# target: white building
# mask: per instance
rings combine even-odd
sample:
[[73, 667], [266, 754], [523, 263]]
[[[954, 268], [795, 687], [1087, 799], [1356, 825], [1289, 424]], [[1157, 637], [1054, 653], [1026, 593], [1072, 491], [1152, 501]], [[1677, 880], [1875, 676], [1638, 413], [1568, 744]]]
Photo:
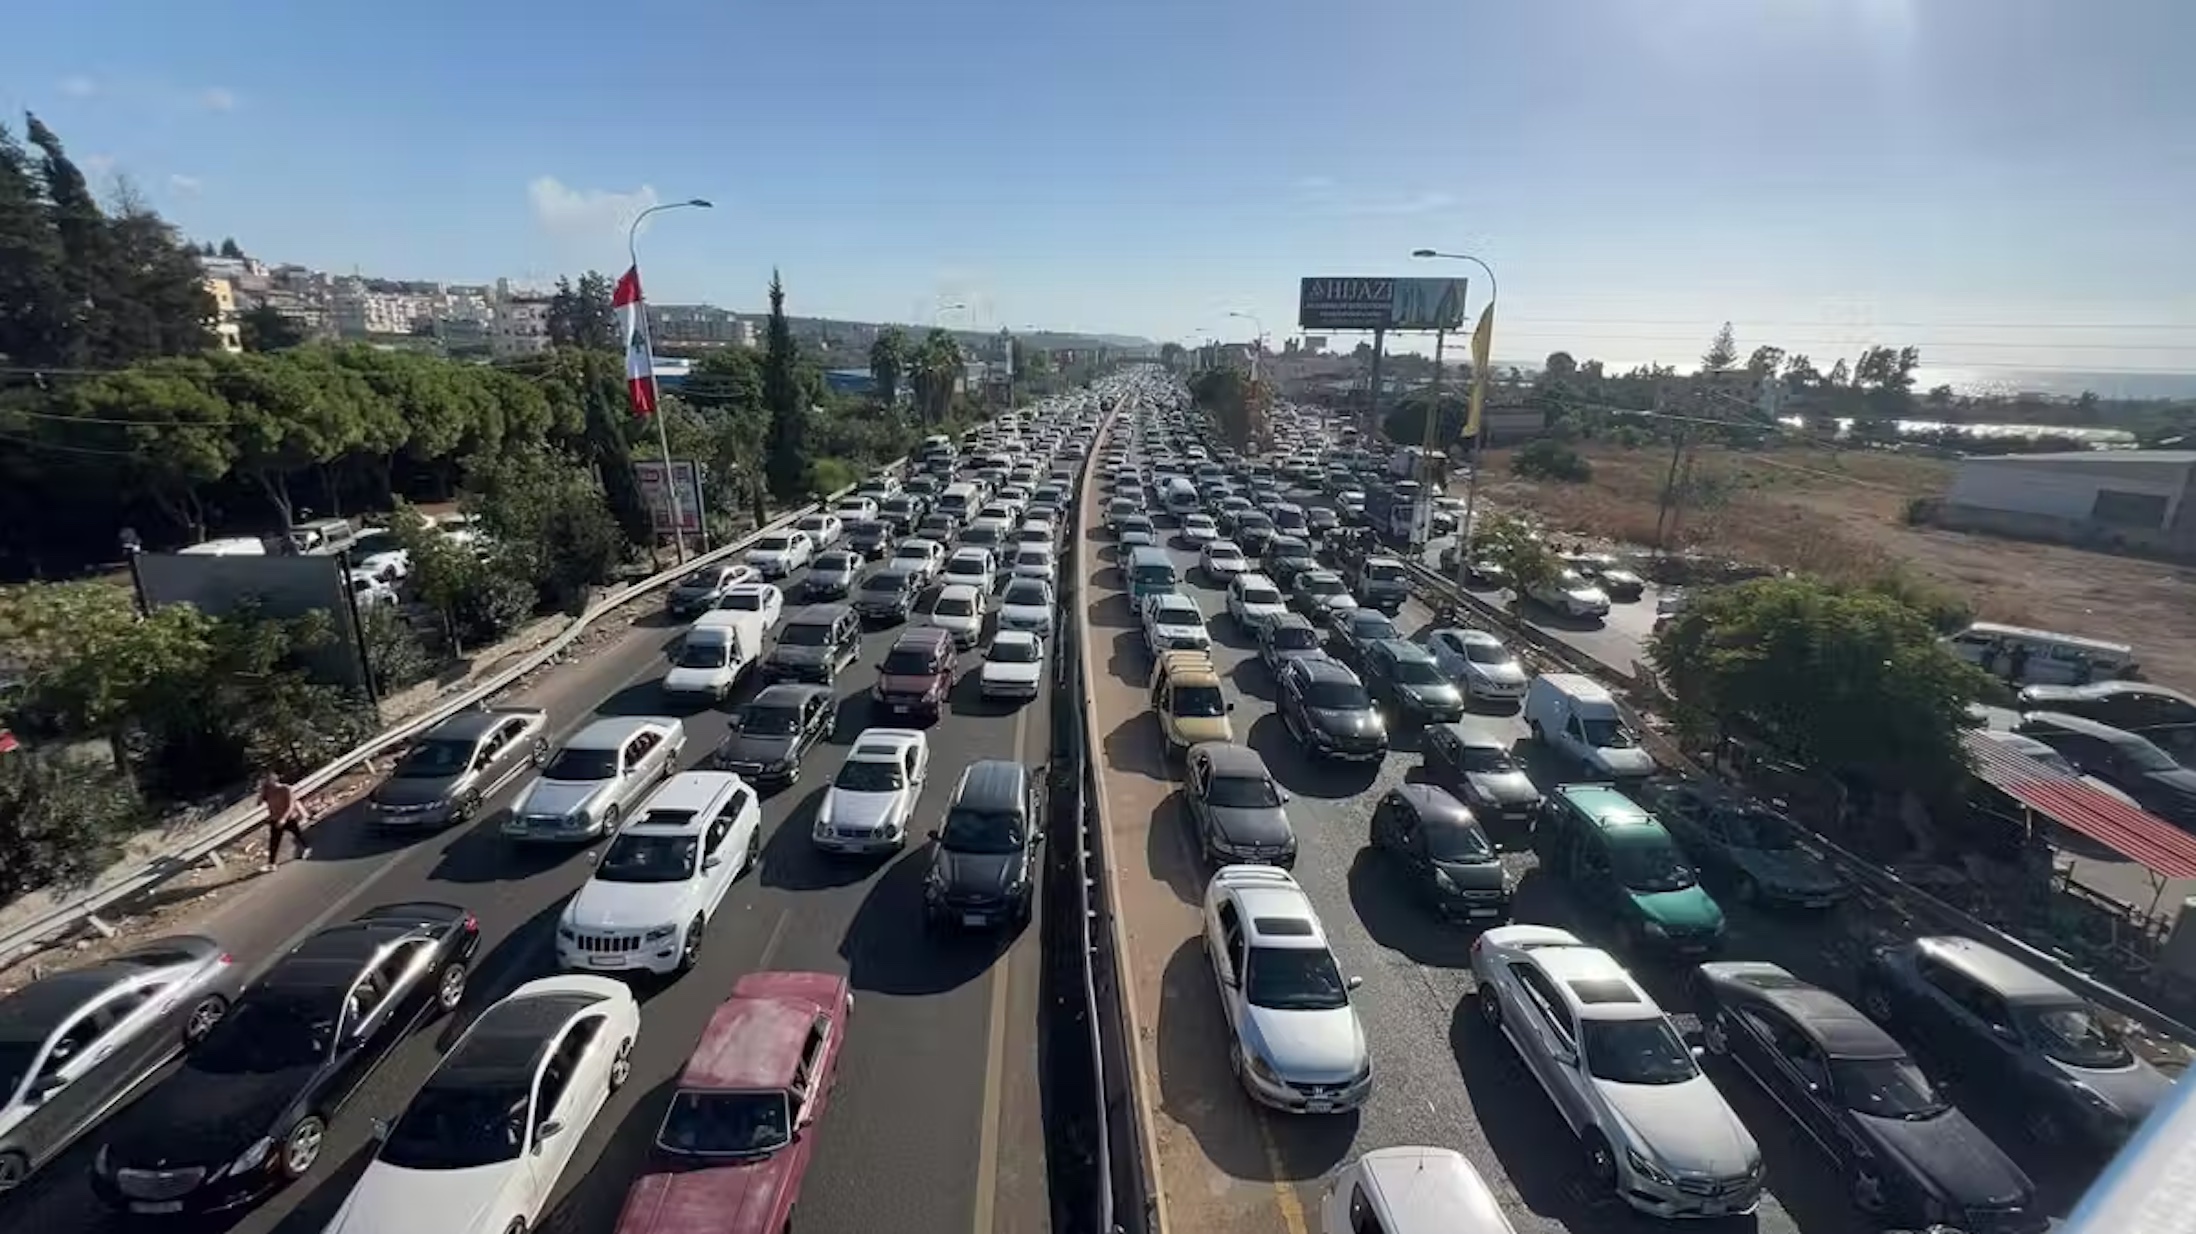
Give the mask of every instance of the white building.
[[1963, 458], [1934, 521], [1949, 528], [2196, 558], [2196, 450], [2087, 451]]
[[550, 348], [549, 320], [550, 296], [516, 289], [506, 280], [498, 280], [491, 306], [489, 333], [492, 354], [499, 358], [535, 354]]

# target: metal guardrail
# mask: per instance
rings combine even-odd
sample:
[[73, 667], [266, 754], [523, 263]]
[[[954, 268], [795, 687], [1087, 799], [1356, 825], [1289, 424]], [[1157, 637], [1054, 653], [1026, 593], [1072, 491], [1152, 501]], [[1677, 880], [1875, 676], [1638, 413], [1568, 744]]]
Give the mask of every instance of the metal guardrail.
[[[694, 570], [747, 550], [757, 538], [825, 507], [811, 503], [782, 514], [739, 540], [622, 588], [591, 605], [545, 645], [481, 683], [422, 715], [385, 730], [298, 780], [300, 796], [325, 787], [368, 760], [410, 742], [452, 716], [483, 703], [558, 656], [597, 620], [652, 592], [667, 586]], [[60, 941], [89, 923], [100, 929], [99, 914], [138, 898], [265, 825], [266, 813], [254, 797], [232, 805], [202, 824], [198, 834], [170, 850], [147, 858], [140, 869], [92, 888], [0, 938], [0, 963], [8, 963]], [[857, 484], [827, 495], [826, 502], [835, 501], [858, 488]], [[905, 466], [904, 458], [885, 465], [888, 469]]]
[[[1870, 892], [1899, 903], [1936, 923], [1936, 927], [1980, 942], [2011, 955], [2108, 1010], [2145, 1023], [2189, 1045], [2196, 1046], [2196, 1029], [2066, 964], [2057, 957], [1980, 920], [1878, 864], [1848, 850], [1797, 819], [1821, 854]], [[1635, 676], [1601, 663], [1524, 622], [1513, 613], [1464, 590], [1451, 579], [1417, 562], [1405, 563], [1413, 585], [1423, 594], [1473, 611], [1506, 630], [1544, 658], [1579, 673], [1635, 688], [1640, 685]], [[1673, 748], [1678, 769], [1695, 778], [1712, 778]], [[1674, 760], [1658, 752], [1665, 763]]]

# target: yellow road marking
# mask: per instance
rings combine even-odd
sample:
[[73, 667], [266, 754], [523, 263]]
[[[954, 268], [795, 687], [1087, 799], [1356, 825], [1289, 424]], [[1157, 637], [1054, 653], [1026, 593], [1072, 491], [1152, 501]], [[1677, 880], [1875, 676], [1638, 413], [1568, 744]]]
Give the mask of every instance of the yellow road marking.
[[[1012, 960], [1018, 946], [1002, 954], [992, 970], [987, 1023], [986, 1058], [983, 1083], [973, 1221], [974, 1234], [993, 1234], [996, 1210], [1004, 1041]], [[1030, 708], [1017, 710], [1011, 752], [1016, 761], [1024, 761]]]
[[1254, 1112], [1259, 1136], [1272, 1179], [1276, 1206], [1287, 1234], [1310, 1234], [1305, 1211], [1293, 1185], [1284, 1178], [1285, 1165], [1276, 1142], [1272, 1135], [1269, 1120], [1262, 1112]]

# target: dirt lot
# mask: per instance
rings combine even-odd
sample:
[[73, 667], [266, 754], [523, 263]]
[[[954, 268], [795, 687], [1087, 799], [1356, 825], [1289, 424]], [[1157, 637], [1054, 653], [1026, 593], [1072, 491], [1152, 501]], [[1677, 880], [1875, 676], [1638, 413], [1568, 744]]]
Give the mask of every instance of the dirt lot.
[[[1952, 466], [1937, 460], [1861, 451], [1787, 449], [1760, 453], [1701, 448], [1692, 467], [1693, 504], [1682, 512], [1677, 541], [1706, 553], [1857, 581], [1897, 568], [1970, 598], [1979, 617], [2133, 644], [2150, 678], [2185, 689], [2196, 688], [2196, 571], [2085, 550], [1907, 526], [1903, 517], [1911, 499], [1943, 495]], [[1490, 451], [1483, 494], [1499, 506], [1531, 509], [1556, 527], [1620, 544], [1649, 544], [1654, 538], [1659, 499], [1671, 458], [1666, 450], [1589, 449], [1596, 475], [1586, 486], [1524, 482], [1510, 474], [1507, 451]]]

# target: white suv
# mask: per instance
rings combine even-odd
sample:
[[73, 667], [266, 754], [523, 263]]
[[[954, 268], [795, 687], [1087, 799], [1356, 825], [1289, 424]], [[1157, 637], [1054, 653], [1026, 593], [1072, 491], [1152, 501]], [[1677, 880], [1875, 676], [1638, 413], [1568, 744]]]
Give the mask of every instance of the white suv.
[[1289, 612], [1286, 598], [1276, 583], [1265, 575], [1256, 573], [1237, 574], [1229, 583], [1226, 601], [1227, 612], [1238, 628], [1246, 632], [1254, 632]]
[[759, 863], [762, 815], [755, 790], [730, 772], [698, 771], [677, 774], [658, 788], [611, 839], [586, 882], [565, 906], [556, 931], [557, 960], [563, 968], [596, 971], [642, 970], [658, 974], [684, 973], [696, 963], [706, 926], [736, 879]]
[[1169, 592], [1146, 597], [1143, 613], [1143, 627], [1147, 650], [1155, 657], [1172, 650], [1208, 650], [1210, 645], [1210, 635], [1203, 614], [1194, 599], [1177, 592]]
[[1364, 1031], [1349, 997], [1361, 980], [1341, 973], [1311, 902], [1288, 871], [1265, 865], [1228, 865], [1214, 872], [1203, 900], [1204, 942], [1230, 1031], [1230, 1062], [1249, 1095], [1261, 1104], [1286, 1112], [1319, 1114], [1357, 1109], [1368, 1099], [1372, 1086], [1371, 1062]]

